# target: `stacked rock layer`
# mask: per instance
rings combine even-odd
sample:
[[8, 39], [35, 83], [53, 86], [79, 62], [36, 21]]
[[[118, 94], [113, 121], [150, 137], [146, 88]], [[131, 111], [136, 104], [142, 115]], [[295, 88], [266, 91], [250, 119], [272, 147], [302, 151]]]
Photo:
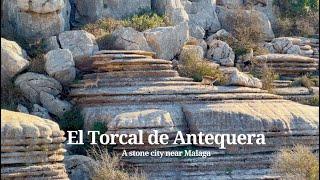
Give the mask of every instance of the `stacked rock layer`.
[[66, 174], [64, 165], [62, 162], [64, 158], [65, 149], [62, 143], [65, 141], [64, 132], [60, 130], [58, 124], [51, 121], [47, 120], [31, 115], [3, 110], [1, 110], [1, 179], [68, 179], [68, 175]]
[[291, 76], [297, 76], [305, 74], [314, 72], [318, 70], [319, 60], [314, 58], [311, 58], [299, 55], [287, 54], [266, 54], [268, 55], [264, 55], [256, 56], [255, 58], [262, 67], [265, 63], [266, 64], [275, 72], [280, 75]]
[[[231, 86], [208, 86], [195, 82], [188, 78], [180, 77], [176, 71], [172, 70], [171, 61], [160, 59], [153, 59], [153, 53], [138, 51], [100, 51], [90, 58], [86, 60], [78, 67], [84, 74], [83, 79], [73, 85], [70, 95], [77, 104], [81, 105], [83, 114], [85, 118], [85, 129], [89, 131], [96, 122], [105, 123], [107, 127], [107, 133], [120, 133], [137, 134], [139, 130], [143, 130], [146, 135], [157, 129], [160, 134], [165, 133], [169, 135], [169, 145], [149, 145], [145, 139], [143, 145], [117, 145], [114, 149], [151, 150], [182, 151], [187, 149], [211, 152], [211, 156], [206, 158], [198, 157], [127, 157], [122, 160], [129, 165], [141, 168], [149, 175], [150, 179], [172, 179], [176, 178], [189, 179], [199, 178], [208, 179], [224, 179], [230, 177], [230, 173], [226, 173], [227, 169], [232, 169], [231, 176], [240, 179], [255, 179], [264, 177], [270, 173], [270, 166], [273, 157], [273, 153], [284, 147], [300, 144], [311, 146], [315, 150], [319, 149], [319, 124], [318, 114], [320, 108], [303, 105], [283, 99], [279, 96], [270, 94], [263, 90], [254, 88]], [[214, 134], [242, 134], [263, 133], [266, 138], [266, 145], [231, 145], [221, 150], [217, 145], [175, 145], [171, 143], [177, 132], [196, 134], [200, 132]]]

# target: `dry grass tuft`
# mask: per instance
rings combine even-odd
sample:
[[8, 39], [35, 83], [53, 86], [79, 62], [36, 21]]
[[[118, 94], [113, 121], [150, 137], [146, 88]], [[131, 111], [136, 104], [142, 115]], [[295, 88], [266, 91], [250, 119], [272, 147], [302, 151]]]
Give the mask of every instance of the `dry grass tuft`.
[[17, 110], [17, 106], [19, 103], [24, 105], [28, 105], [28, 101], [23, 95], [19, 88], [15, 87], [15, 85], [11, 82], [9, 82], [5, 85], [1, 86], [1, 109], [5, 109], [15, 111]]
[[295, 178], [307, 179], [312, 180], [318, 180], [319, 178], [319, 157], [318, 157], [314, 154], [313, 154], [309, 148], [301, 145], [297, 145], [292, 149], [287, 149], [287, 148], [282, 150], [277, 154], [274, 162], [272, 166], [272, 168], [274, 172], [282, 174], [288, 177]]
[[102, 150], [99, 148], [92, 148], [88, 153], [91, 157], [95, 159], [97, 163], [96, 167], [93, 168], [95, 172], [92, 172], [92, 177], [91, 175], [92, 180], [107, 180], [105, 179], [112, 180], [145, 180], [147, 179], [145, 175], [136, 171], [134, 173], [130, 174], [125, 170], [121, 164], [119, 156], [115, 155], [111, 156], [107, 151], [108, 150]]
[[299, 86], [309, 88], [313, 86], [315, 86], [315, 82], [306, 75], [303, 76], [294, 80], [291, 84], [291, 86]]
[[225, 78], [222, 72], [217, 68], [212, 67], [212, 66], [209, 61], [201, 59], [194, 54], [190, 53], [187, 54], [186, 53], [183, 60], [181, 60], [181, 64], [179, 67], [179, 74], [183, 76], [193, 78], [195, 82], [196, 81], [198, 82], [202, 81], [202, 77], [205, 76], [209, 76], [214, 77], [218, 80], [221, 85], [225, 82]]

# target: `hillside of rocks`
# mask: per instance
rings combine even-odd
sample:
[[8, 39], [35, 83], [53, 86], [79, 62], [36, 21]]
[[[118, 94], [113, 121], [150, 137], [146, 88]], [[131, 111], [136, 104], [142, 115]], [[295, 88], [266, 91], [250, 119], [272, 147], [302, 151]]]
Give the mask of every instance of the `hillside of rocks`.
[[272, 166], [278, 151], [300, 145], [307, 146], [313, 154], [319, 151], [319, 2], [300, 0], [296, 2], [273, 0], [119, 0], [35, 0], [31, 1], [11, 0], [1, 0], [1, 6], [1, 165], [1, 179], [98, 179], [97, 170], [101, 162], [88, 154], [91, 145], [77, 146], [67, 144], [66, 131], [85, 130], [98, 130], [108, 134], [136, 134], [139, 129], [151, 134], [156, 129], [162, 134], [168, 134], [171, 142], [179, 130], [184, 133], [239, 134], [263, 133], [266, 138], [266, 145], [229, 145], [224, 149], [209, 145], [118, 145], [110, 147], [99, 146], [110, 154], [117, 153], [121, 154], [123, 150], [148, 151], [158, 150], [169, 151], [181, 151], [185, 150], [210, 151], [213, 155], [207, 158], [197, 157], [122, 157], [119, 162], [127, 174], [134, 174], [135, 168], [144, 173], [147, 179], [254, 179], [283, 178], [284, 174], [275, 172]]

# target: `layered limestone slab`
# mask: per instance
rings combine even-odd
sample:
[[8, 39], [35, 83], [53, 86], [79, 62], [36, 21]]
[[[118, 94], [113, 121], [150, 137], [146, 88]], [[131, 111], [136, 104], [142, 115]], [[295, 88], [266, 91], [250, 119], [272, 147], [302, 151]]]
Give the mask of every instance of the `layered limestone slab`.
[[319, 107], [313, 107], [283, 100], [278, 100], [262, 101], [257, 100], [253, 101], [233, 101], [203, 105], [185, 105], [183, 109], [191, 131], [193, 133], [203, 132], [204, 133], [263, 133], [267, 135], [269, 134], [290, 135], [319, 135], [319, 119], [318, 115], [319, 111]]
[[63, 179], [61, 180], [68, 179], [64, 165], [62, 163], [65, 151], [63, 144], [65, 140], [64, 133], [55, 122], [27, 114], [5, 110], [1, 110], [1, 179]]
[[134, 54], [148, 56], [155, 57], [156, 53], [152, 52], [137, 50], [102, 50], [94, 53], [95, 55], [106, 54]]

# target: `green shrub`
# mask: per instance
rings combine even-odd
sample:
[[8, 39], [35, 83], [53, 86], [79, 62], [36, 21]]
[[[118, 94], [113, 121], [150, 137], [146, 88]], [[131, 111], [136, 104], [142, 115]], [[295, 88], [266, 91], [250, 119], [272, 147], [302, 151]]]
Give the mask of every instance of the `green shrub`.
[[179, 74], [183, 76], [192, 78], [195, 80], [194, 81], [198, 82], [202, 81], [202, 77], [205, 76], [209, 76], [217, 78], [218, 81], [222, 84], [223, 84], [225, 80], [222, 72], [217, 68], [213, 68], [210, 64], [210, 62], [202, 59], [199, 59], [195, 54], [189, 53], [185, 55], [183, 60], [181, 60], [181, 65], [179, 68]]
[[103, 122], [94, 122], [92, 129], [94, 131], [98, 131], [102, 133], [105, 133], [107, 131], [107, 127], [105, 123]]
[[293, 17], [299, 15], [304, 15], [309, 12], [312, 11], [318, 11], [319, 9], [319, 0], [274, 0], [273, 3], [276, 6], [280, 8], [280, 10], [281, 14], [285, 16], [289, 16]]
[[138, 31], [143, 31], [149, 29], [164, 26], [170, 25], [169, 24], [166, 18], [167, 17], [157, 15], [156, 13], [150, 12], [146, 12], [148, 13], [138, 14], [140, 15], [135, 15], [132, 17], [125, 20], [124, 21], [124, 26], [129, 27], [131, 27], [137, 30]]
[[287, 148], [280, 151], [276, 156], [272, 166], [273, 171], [292, 178], [295, 177], [295, 179], [301, 179], [318, 180], [319, 178], [319, 160], [317, 156], [311, 152], [311, 150], [307, 147], [300, 145], [296, 145], [293, 149], [289, 149]]
[[64, 114], [62, 118], [58, 120], [58, 124], [59, 124], [62, 130], [67, 131], [77, 131], [83, 129], [84, 121], [84, 119], [82, 115], [79, 107], [75, 106], [71, 109], [71, 110], [65, 113]]
[[310, 101], [308, 104], [312, 106], [319, 106], [319, 95], [315, 95]]

